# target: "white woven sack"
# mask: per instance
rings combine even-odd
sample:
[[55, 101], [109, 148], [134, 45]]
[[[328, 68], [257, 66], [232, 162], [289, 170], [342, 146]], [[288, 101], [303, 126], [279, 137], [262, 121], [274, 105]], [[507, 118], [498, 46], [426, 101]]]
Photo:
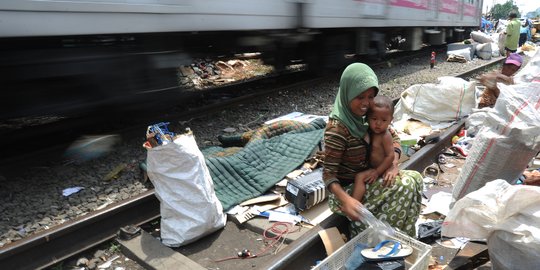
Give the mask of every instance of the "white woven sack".
[[475, 85], [460, 78], [454, 77], [439, 77], [439, 84], [420, 84], [414, 85], [402, 92], [401, 97], [396, 106], [394, 115], [395, 121], [399, 121], [405, 116], [430, 124], [434, 122], [453, 122], [471, 113], [472, 109], [476, 106], [475, 97]]
[[538, 82], [540, 82], [540, 49], [538, 49], [535, 55], [529, 60], [527, 65], [521, 69], [519, 71], [514, 77], [514, 81], [517, 83]]
[[476, 45], [476, 49], [475, 52], [478, 57], [485, 60], [490, 60], [492, 56], [492, 50], [491, 43], [483, 43], [485, 44], [480, 44]]
[[178, 247], [192, 242], [225, 226], [226, 220], [221, 203], [215, 195], [214, 186], [203, 156], [192, 134], [185, 134], [175, 137], [174, 142], [148, 149], [147, 160], [148, 175], [155, 188], [155, 193], [160, 202], [161, 220], [161, 235], [162, 243], [170, 247]]
[[455, 50], [451, 51], [447, 51], [447, 56], [454, 55], [463, 56], [467, 61], [471, 61], [471, 49], [469, 48], [465, 48], [463, 49]]
[[453, 190], [453, 200], [456, 201], [469, 193], [479, 189], [487, 182], [496, 179], [502, 179], [511, 182], [518, 178], [527, 166], [530, 161], [540, 150], [540, 98], [540, 83], [529, 83], [508, 86], [498, 82], [500, 93], [493, 110], [488, 111], [482, 127], [474, 139], [473, 144]]
[[490, 257], [493, 268], [498, 270], [523, 269], [536, 269], [540, 263], [540, 218], [540, 187], [532, 186], [511, 185], [504, 180], [498, 179], [489, 182], [478, 190], [468, 194], [457, 202], [445, 219], [442, 228], [442, 235], [450, 237], [465, 237], [473, 239], [487, 239]]
[[482, 32], [478, 31], [472, 31], [471, 34], [471, 38], [475, 41], [481, 43], [490, 43], [491, 41], [491, 37], [486, 34]]

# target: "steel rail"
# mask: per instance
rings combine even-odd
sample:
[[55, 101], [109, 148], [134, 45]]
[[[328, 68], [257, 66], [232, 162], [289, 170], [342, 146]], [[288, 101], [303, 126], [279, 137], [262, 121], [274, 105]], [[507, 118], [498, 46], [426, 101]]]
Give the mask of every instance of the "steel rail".
[[[104, 209], [89, 214], [10, 244], [0, 249], [0, 269], [41, 269], [52, 265], [90, 248], [114, 238], [119, 228], [128, 225], [138, 225], [146, 223], [159, 217], [159, 202], [155, 196], [154, 191], [150, 190], [133, 198], [111, 205]], [[300, 238], [294, 241], [264, 266], [264, 269], [285, 269], [302, 255], [302, 251], [320, 243], [317, 230], [310, 230]], [[464, 122], [460, 122], [448, 130], [435, 145], [428, 145], [415, 154], [409, 162], [403, 164], [402, 169], [419, 169], [426, 164], [433, 162], [434, 155], [441, 151], [450, 141], [448, 136], [454, 135]], [[333, 215], [314, 228], [326, 228], [343, 223], [342, 217]], [[237, 103], [261, 95], [267, 95], [273, 92], [268, 90], [230, 103]], [[497, 60], [474, 70], [480, 70], [503, 60]], [[468, 71], [463, 74], [469, 74], [475, 71]]]
[[36, 234], [6, 246], [0, 250], [0, 269], [41, 269], [57, 263], [63, 260], [115, 237], [120, 227], [132, 224], [138, 225], [146, 223], [159, 217], [159, 202], [155, 196], [154, 191], [150, 190], [135, 197], [109, 206], [104, 209], [94, 212], [45, 231]]

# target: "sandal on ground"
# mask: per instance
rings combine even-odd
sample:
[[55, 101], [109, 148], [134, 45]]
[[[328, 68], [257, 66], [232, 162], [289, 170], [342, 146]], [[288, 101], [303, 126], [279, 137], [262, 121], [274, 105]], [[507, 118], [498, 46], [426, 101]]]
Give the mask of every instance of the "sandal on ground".
[[398, 241], [390, 240], [386, 240], [381, 242], [373, 248], [363, 249], [361, 252], [362, 256], [366, 258], [366, 260], [371, 261], [376, 261], [393, 260], [397, 259], [404, 258], [412, 254], [413, 250], [410, 246], [403, 244]]

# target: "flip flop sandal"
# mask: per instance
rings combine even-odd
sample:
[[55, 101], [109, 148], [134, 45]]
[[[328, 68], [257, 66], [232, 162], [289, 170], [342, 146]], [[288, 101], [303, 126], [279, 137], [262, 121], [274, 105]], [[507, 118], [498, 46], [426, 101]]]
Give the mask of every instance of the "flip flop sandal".
[[360, 252], [364, 258], [369, 261], [378, 261], [393, 260], [397, 259], [404, 258], [412, 254], [413, 250], [412, 247], [403, 244], [398, 241], [390, 240], [386, 240], [381, 242], [373, 248], [364, 249]]

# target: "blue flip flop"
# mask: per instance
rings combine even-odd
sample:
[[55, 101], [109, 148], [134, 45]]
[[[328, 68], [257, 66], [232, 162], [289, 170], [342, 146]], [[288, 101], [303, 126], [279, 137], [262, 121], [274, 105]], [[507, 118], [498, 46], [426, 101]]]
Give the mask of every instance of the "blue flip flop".
[[403, 244], [398, 241], [392, 240], [384, 240], [378, 244], [373, 248], [363, 249], [361, 252], [362, 256], [366, 258], [366, 260], [373, 261], [393, 260], [396, 259], [404, 258], [412, 254], [413, 250], [412, 247]]

